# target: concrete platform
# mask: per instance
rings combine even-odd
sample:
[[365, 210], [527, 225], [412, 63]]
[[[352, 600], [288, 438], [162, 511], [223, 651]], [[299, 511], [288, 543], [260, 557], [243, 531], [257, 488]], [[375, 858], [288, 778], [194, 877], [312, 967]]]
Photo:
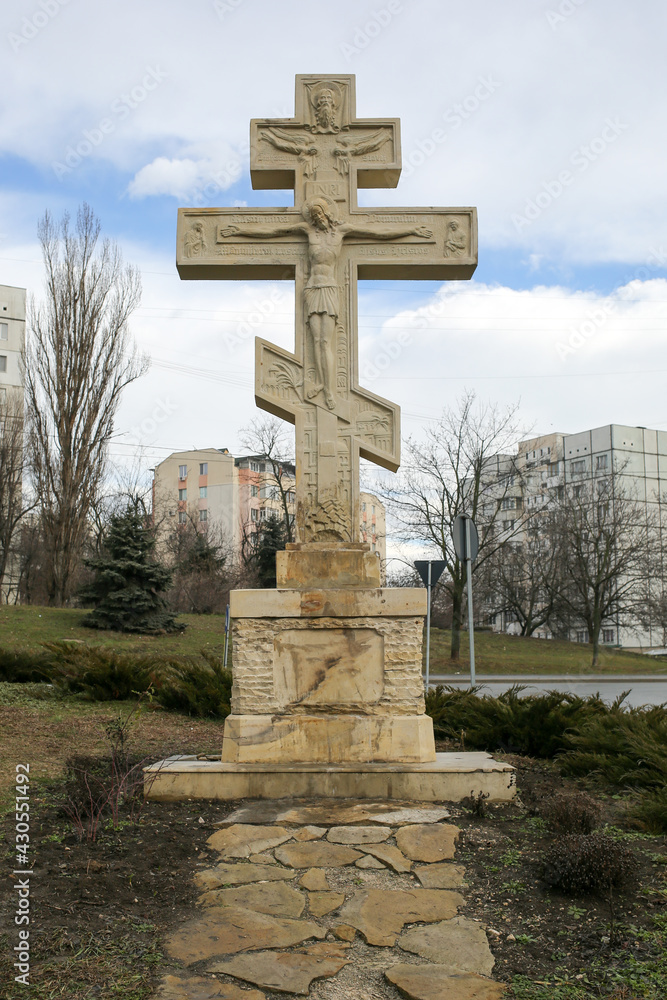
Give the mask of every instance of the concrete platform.
[[186, 799], [227, 800], [325, 797], [358, 799], [405, 800], [416, 802], [456, 802], [472, 794], [488, 793], [491, 801], [511, 801], [516, 793], [514, 768], [509, 764], [497, 761], [486, 752], [438, 753], [433, 763], [365, 763], [329, 764], [283, 763], [279, 764], [231, 763], [186, 756], [168, 758], [144, 769], [144, 791], [146, 798], [157, 801], [178, 801]]

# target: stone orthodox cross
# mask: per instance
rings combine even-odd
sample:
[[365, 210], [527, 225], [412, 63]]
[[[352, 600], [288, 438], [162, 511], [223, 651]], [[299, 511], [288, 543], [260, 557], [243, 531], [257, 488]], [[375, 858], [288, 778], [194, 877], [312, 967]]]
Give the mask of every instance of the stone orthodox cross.
[[477, 216], [474, 208], [358, 209], [357, 188], [396, 187], [401, 172], [399, 120], [356, 119], [354, 76], [301, 76], [296, 77], [296, 113], [293, 119], [251, 121], [250, 158], [252, 184], [255, 189], [295, 189], [294, 208], [240, 208], [179, 209], [176, 263], [181, 279], [296, 279], [296, 350], [294, 355], [261, 339], [256, 340], [256, 403], [263, 409], [296, 424], [297, 530], [299, 541], [359, 541], [359, 457], [394, 471], [399, 467], [400, 407], [362, 388], [358, 382], [357, 279], [470, 279], [477, 264]]

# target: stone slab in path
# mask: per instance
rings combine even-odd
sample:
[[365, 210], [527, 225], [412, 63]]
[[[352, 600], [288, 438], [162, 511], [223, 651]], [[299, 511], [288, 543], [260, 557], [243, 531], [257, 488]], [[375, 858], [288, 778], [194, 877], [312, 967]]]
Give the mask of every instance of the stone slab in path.
[[427, 865], [418, 865], [414, 867], [413, 873], [419, 880], [422, 886], [426, 888], [439, 888], [448, 889], [457, 888], [463, 885], [465, 870], [462, 866], [446, 862]]
[[372, 889], [358, 890], [340, 911], [340, 921], [359, 929], [369, 945], [393, 946], [406, 923], [433, 922], [453, 918], [464, 901], [460, 894], [446, 890], [430, 889], [396, 890]]
[[202, 960], [243, 951], [270, 948], [284, 948], [299, 944], [311, 938], [323, 939], [326, 935], [326, 929], [310, 920], [301, 920], [278, 918], [238, 907], [211, 907], [201, 915], [185, 923], [166, 940], [166, 951], [170, 957], [190, 965]]
[[253, 854], [258, 854], [276, 847], [292, 838], [292, 833], [279, 826], [259, 826], [244, 824], [235, 824], [216, 832], [207, 840], [207, 844], [210, 848], [219, 852], [223, 858], [246, 858]]
[[336, 825], [350, 825], [356, 823], [378, 823], [395, 826], [419, 823], [435, 823], [450, 817], [450, 812], [444, 807], [425, 806], [421, 803], [393, 801], [312, 799], [261, 799], [250, 802], [234, 811], [214, 825], [225, 828], [237, 824], [282, 824], [302, 826], [313, 824], [329, 827]]
[[380, 844], [378, 845], [365, 845], [364, 850], [384, 863], [398, 873], [409, 873], [412, 868], [412, 864], [402, 853], [398, 848], [387, 844]]
[[154, 996], [154, 1000], [266, 1000], [265, 994], [257, 990], [245, 990], [233, 984], [220, 983], [211, 977], [207, 978], [196, 976], [191, 977], [167, 975], [162, 979], [158, 992]]
[[342, 943], [332, 943], [328, 942], [291, 952], [256, 952], [250, 955], [239, 955], [230, 960], [218, 962], [209, 967], [209, 971], [230, 975], [267, 989], [299, 995], [307, 995], [312, 981], [317, 978], [332, 977], [350, 962], [346, 955], [349, 945]]
[[494, 958], [490, 950], [485, 932], [481, 924], [462, 916], [458, 916], [450, 920], [443, 921], [427, 926], [414, 927], [404, 932], [397, 941], [398, 946], [403, 950], [413, 953], [449, 969], [451, 974], [459, 972], [471, 972], [490, 977], [493, 970]]
[[385, 972], [386, 979], [396, 986], [401, 994], [411, 1000], [500, 1000], [506, 988], [504, 985], [473, 974], [450, 975], [445, 965], [423, 965], [401, 964], [392, 967]]
[[209, 890], [216, 889], [229, 885], [266, 881], [289, 880], [294, 878], [296, 873], [292, 870], [281, 868], [276, 865], [242, 864], [228, 864], [222, 863], [212, 868], [195, 873], [195, 883], [201, 890]]
[[327, 840], [333, 843], [348, 845], [355, 845], [378, 844], [388, 839], [391, 834], [391, 827], [378, 825], [369, 827], [361, 826], [341, 826], [333, 827], [328, 831]]
[[348, 865], [353, 863], [362, 856], [361, 852], [346, 846], [329, 843], [328, 841], [311, 841], [311, 842], [287, 844], [276, 849], [275, 856], [280, 862], [293, 868], [330, 868]]
[[286, 885], [283, 880], [266, 884], [254, 883], [208, 891], [198, 898], [198, 903], [204, 907], [219, 906], [239, 907], [279, 917], [297, 918], [301, 916], [305, 908], [305, 895], [296, 889]]
[[459, 830], [455, 825], [435, 823], [437, 824], [420, 824], [403, 827], [397, 831], [396, 838], [397, 845], [404, 855], [414, 861], [430, 862], [438, 862], [453, 859]]
[[312, 916], [318, 918], [332, 912], [340, 907], [345, 902], [345, 896], [343, 892], [327, 891], [311, 891], [308, 896], [309, 902], [309, 911]]

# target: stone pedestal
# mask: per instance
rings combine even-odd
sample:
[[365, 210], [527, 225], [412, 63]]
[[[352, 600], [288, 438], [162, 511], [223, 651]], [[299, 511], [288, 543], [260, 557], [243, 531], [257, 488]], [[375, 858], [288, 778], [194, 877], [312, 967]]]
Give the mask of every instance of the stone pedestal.
[[423, 618], [426, 612], [426, 592], [418, 588], [381, 588], [379, 558], [364, 544], [325, 544], [290, 545], [277, 557], [277, 590], [235, 590], [229, 599], [233, 630], [233, 671], [232, 710], [225, 722], [221, 761], [173, 758], [146, 769], [146, 795], [152, 799], [207, 798], [226, 800], [241, 798], [312, 796], [394, 799], [421, 801], [456, 801], [470, 794], [487, 793], [497, 802], [514, 796], [514, 769], [483, 754], [435, 754], [432, 720], [425, 714], [422, 669]]
[[415, 588], [380, 588], [379, 558], [365, 545], [290, 545], [277, 559], [278, 590], [233, 591], [230, 600], [234, 647], [234, 676], [231, 713], [225, 724], [222, 761], [233, 763], [318, 763], [427, 762], [436, 760], [432, 723], [424, 713], [422, 670], [422, 637], [426, 592]]

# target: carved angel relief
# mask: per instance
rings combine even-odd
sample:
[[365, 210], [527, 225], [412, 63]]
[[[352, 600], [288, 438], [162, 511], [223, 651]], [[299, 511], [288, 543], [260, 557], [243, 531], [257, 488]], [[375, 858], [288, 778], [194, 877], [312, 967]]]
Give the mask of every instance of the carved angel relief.
[[280, 151], [292, 153], [298, 157], [299, 162], [303, 167], [305, 178], [313, 178], [316, 174], [318, 162], [318, 149], [309, 136], [289, 133], [279, 128], [270, 128], [263, 131], [262, 138]]
[[337, 171], [344, 176], [349, 174], [350, 156], [361, 156], [378, 150], [391, 138], [388, 131], [380, 129], [371, 134], [355, 140], [349, 136], [341, 135], [338, 140], [339, 145], [334, 148], [335, 164]]

